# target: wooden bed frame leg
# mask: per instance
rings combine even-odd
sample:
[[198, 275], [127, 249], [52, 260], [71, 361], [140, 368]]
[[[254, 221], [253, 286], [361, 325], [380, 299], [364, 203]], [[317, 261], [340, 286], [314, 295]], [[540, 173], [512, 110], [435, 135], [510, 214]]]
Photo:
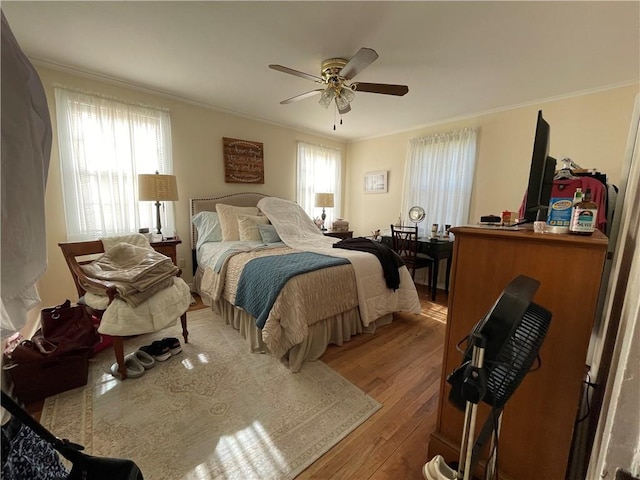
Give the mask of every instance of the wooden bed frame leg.
[[126, 368], [124, 360], [123, 338], [119, 336], [113, 336], [112, 338], [115, 357], [118, 364], [118, 372], [120, 376], [120, 380], [125, 380], [127, 377]]
[[184, 341], [185, 344], [188, 343], [188, 339], [187, 320], [187, 314], [186, 312], [182, 314], [180, 318], [182, 327], [182, 334]]

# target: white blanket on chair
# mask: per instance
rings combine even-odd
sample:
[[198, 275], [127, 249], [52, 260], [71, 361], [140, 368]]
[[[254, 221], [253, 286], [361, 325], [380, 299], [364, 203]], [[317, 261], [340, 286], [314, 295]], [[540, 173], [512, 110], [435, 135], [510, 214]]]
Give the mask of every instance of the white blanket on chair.
[[173, 285], [164, 289], [134, 308], [122, 300], [116, 298], [107, 308], [108, 298], [104, 296], [86, 293], [84, 297], [87, 305], [100, 310], [105, 310], [98, 331], [104, 335], [125, 336], [154, 332], [174, 325], [178, 319], [189, 307], [191, 300], [190, 288], [182, 278], [175, 277]]
[[364, 325], [367, 326], [378, 318], [393, 312], [400, 311], [421, 312], [420, 301], [411, 276], [406, 267], [400, 267], [400, 288], [394, 291], [386, 286], [382, 267], [375, 256], [369, 253], [333, 248], [338, 239], [323, 235], [302, 208], [294, 202], [273, 197], [260, 199], [258, 206], [274, 226], [283, 242], [295, 249], [339, 257], [349, 260], [355, 272], [360, 313]]

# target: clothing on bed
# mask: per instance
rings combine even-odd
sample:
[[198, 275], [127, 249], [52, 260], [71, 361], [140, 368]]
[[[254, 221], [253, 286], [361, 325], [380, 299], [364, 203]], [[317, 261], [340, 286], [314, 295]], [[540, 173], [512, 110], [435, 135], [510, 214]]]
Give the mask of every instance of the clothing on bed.
[[242, 270], [238, 284], [236, 295], [236, 305], [242, 308], [256, 318], [256, 325], [262, 330], [277, 297], [289, 278], [311, 271], [349, 263], [346, 259], [306, 252], [288, 254], [284, 256], [271, 256], [256, 258], [249, 261]]
[[394, 291], [398, 289], [400, 284], [400, 277], [399, 268], [405, 264], [399, 255], [386, 245], [381, 242], [377, 242], [361, 237], [347, 238], [333, 244], [333, 248], [340, 248], [349, 250], [353, 250], [371, 253], [377, 257], [382, 267], [387, 287], [393, 289]]

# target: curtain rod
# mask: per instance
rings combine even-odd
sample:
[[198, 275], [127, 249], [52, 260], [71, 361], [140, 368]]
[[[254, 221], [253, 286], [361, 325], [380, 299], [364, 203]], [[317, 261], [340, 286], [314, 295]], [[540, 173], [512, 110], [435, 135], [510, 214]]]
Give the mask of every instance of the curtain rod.
[[98, 92], [75, 87], [71, 87], [58, 83], [53, 83], [53, 87], [75, 93], [78, 93], [99, 98], [106, 100], [114, 101], [128, 105], [151, 109], [166, 112], [170, 112], [170, 108], [153, 105], [128, 99], [105, 94]]

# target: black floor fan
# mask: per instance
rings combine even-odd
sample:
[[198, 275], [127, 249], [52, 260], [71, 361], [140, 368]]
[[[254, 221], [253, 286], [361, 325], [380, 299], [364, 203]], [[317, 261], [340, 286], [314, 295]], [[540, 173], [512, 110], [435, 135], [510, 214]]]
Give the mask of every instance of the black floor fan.
[[[490, 457], [485, 470], [485, 479], [492, 479], [497, 476], [498, 438], [503, 407], [539, 357], [538, 353], [549, 327], [552, 315], [549, 311], [531, 301], [540, 284], [537, 280], [521, 275], [509, 283], [491, 309], [474, 327], [468, 336], [459, 343], [467, 342], [462, 364], [446, 378], [451, 387], [449, 401], [466, 414], [457, 471], [446, 464], [441, 456], [436, 456], [423, 467], [423, 474], [426, 480], [442, 480], [471, 479], [483, 448], [490, 435], [492, 444]], [[477, 408], [480, 400], [493, 407], [476, 439], [475, 428], [477, 416]]]

